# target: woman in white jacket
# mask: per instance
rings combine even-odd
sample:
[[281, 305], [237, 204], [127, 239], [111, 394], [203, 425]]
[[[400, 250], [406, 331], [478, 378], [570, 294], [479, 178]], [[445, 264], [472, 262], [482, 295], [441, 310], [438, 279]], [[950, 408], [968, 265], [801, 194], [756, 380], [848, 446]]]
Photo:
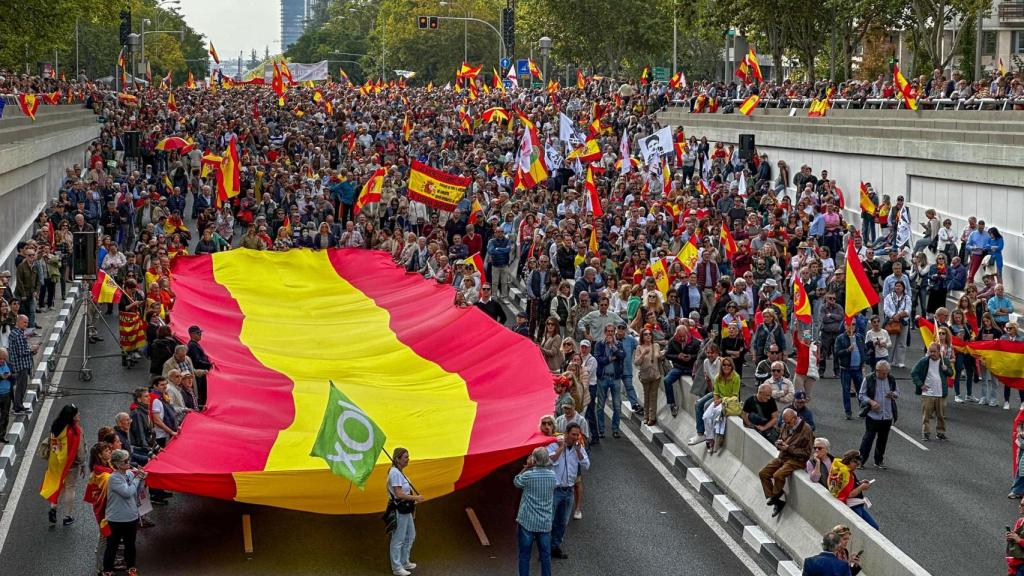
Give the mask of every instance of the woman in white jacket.
[[902, 368], [905, 366], [907, 342], [906, 337], [909, 325], [911, 310], [911, 298], [905, 291], [905, 285], [901, 282], [897, 282], [893, 285], [893, 289], [885, 299], [883, 306], [883, 313], [886, 325], [892, 319], [898, 320], [902, 326], [899, 335], [893, 334], [895, 342], [893, 348], [892, 365]]

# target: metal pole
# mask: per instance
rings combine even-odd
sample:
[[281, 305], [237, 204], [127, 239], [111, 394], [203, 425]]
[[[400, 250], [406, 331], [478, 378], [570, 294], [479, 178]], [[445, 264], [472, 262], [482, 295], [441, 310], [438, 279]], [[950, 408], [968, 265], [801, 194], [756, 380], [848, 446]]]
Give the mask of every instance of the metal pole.
[[54, 65], [52, 74], [55, 81], [58, 77], [59, 66], [58, 63], [58, 52], [55, 48], [54, 53]]
[[75, 42], [75, 80], [77, 80], [80, 74], [79, 65], [79, 17], [76, 17]]
[[381, 79], [383, 82], [386, 76], [385, 69], [385, 29], [383, 19], [381, 19], [380, 27], [381, 31]]
[[974, 80], [978, 81], [981, 77], [982, 44], [983, 28], [983, 11], [979, 8], [976, 14], [976, 30], [975, 53]]
[[729, 82], [729, 32], [727, 29], [725, 36], [724, 58], [723, 65], [724, 63], [723, 72], [723, 82]]
[[[145, 30], [146, 20], [144, 17], [141, 22], [141, 27], [142, 31], [141, 38], [141, 45], [142, 59], [144, 62], [146, 58], [145, 53]], [[133, 77], [133, 84], [135, 80]]]
[[464, 62], [468, 62], [468, 19], [469, 15], [468, 10], [464, 13], [467, 20], [464, 20]]
[[673, 19], [673, 68], [672, 66], [673, 76], [677, 75], [677, 16], [675, 12], [675, 8], [674, 6]]

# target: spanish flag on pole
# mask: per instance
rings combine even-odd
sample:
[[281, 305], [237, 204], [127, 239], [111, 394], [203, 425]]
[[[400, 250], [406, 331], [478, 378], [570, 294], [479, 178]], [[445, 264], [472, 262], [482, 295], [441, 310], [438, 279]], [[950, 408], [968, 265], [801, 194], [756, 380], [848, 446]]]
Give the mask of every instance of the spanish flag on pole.
[[591, 230], [589, 238], [588, 247], [590, 254], [597, 256], [599, 250], [599, 246], [597, 234], [596, 229], [597, 229], [596, 224], [592, 223], [591, 226]]
[[725, 254], [726, 258], [731, 260], [731, 259], [736, 253], [738, 249], [737, 245], [732, 234], [724, 220], [723, 220], [720, 233], [720, 242]]
[[196, 89], [196, 84], [193, 74], [191, 70], [189, 70], [187, 79], [185, 87], [189, 89]]
[[479, 220], [482, 215], [483, 208], [480, 204], [478, 200], [474, 198], [470, 209], [470, 213], [468, 219], [468, 224], [475, 224]]
[[385, 172], [385, 168], [380, 167], [372, 174], [370, 178], [364, 185], [358, 197], [353, 209], [353, 214], [356, 215], [368, 204], [379, 202], [382, 197], [382, 191]]
[[697, 265], [700, 253], [699, 247], [696, 239], [696, 235], [691, 235], [688, 241], [683, 246], [676, 257], [687, 274], [695, 270]]
[[167, 105], [168, 110], [175, 112], [177, 111], [176, 103], [173, 92], [168, 92]]
[[19, 94], [17, 100], [19, 107], [23, 113], [34, 121], [35, 120], [35, 116], [40, 104], [39, 98], [34, 94]]
[[812, 311], [807, 292], [803, 283], [799, 276], [796, 276], [793, 287], [793, 313], [795, 318], [799, 321], [805, 323], [811, 323], [812, 319]]
[[756, 78], [758, 82], [763, 82], [763, 78], [756, 53], [752, 47], [750, 47], [746, 60], [750, 73]]
[[411, 141], [410, 140], [412, 129], [412, 125], [409, 119], [408, 111], [404, 116], [402, 128], [403, 137], [403, 141], [407, 142]]
[[873, 216], [876, 214], [876, 207], [869, 196], [866, 184], [861, 180], [860, 187], [860, 207], [863, 212]]
[[577, 88], [582, 90], [586, 88], [586, 82], [585, 78], [580, 69], [577, 69], [576, 74], [576, 80]]
[[118, 303], [122, 295], [122, 290], [113, 278], [101, 269], [97, 271], [97, 277], [91, 289], [92, 298], [95, 303]]
[[231, 138], [228, 149], [224, 152], [221, 166], [217, 176], [217, 197], [220, 202], [225, 202], [240, 194], [240, 166], [236, 138]]
[[591, 212], [594, 218], [599, 218], [603, 216], [603, 211], [599, 195], [596, 186], [593, 173], [592, 165], [588, 165], [586, 173], [585, 186], [587, 193], [587, 207]]
[[894, 82], [897, 88], [903, 96], [908, 108], [915, 111], [918, 109], [916, 96], [914, 98], [912, 86], [902, 74], [897, 64], [894, 64], [893, 69]]
[[848, 241], [846, 249], [845, 314], [848, 322], [860, 312], [878, 303], [879, 297], [870, 284], [854, 245], [852, 234]]
[[752, 94], [741, 103], [739, 109], [742, 114], [746, 116], [750, 116], [755, 109], [757, 108], [760, 98], [759, 94]]
[[216, 51], [212, 42], [212, 40], [209, 44], [209, 53], [215, 63], [219, 65], [220, 63], [219, 57]]
[[666, 295], [670, 287], [667, 268], [663, 259], [659, 258], [649, 265], [648, 270], [649, 275], [655, 279], [656, 285], [659, 291]]
[[528, 60], [528, 69], [531, 76], [535, 78], [539, 81], [543, 82], [543, 77], [541, 71], [532, 58]]
[[52, 504], [56, 504], [64, 486], [65, 480], [74, 462], [79, 449], [82, 434], [79, 425], [70, 422], [59, 435], [51, 439], [51, 448], [43, 481], [40, 491], [40, 495]]

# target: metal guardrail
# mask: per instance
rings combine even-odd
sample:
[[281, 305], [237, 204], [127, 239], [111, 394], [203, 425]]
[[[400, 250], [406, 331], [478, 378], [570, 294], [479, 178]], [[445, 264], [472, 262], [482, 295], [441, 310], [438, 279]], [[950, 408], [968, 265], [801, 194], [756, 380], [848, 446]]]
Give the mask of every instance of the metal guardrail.
[[[943, 110], [966, 110], [970, 109], [1003, 111], [1012, 110], [1014, 106], [1024, 106], [1024, 97], [1014, 98], [918, 99], [920, 109]], [[906, 109], [905, 101], [901, 99], [887, 98], [867, 98], [865, 99], [833, 99], [831, 109], [864, 109], [893, 110]], [[765, 98], [760, 100], [758, 107], [768, 109], [808, 109], [814, 99], [801, 98], [797, 99], [781, 98], [769, 99]], [[677, 107], [689, 105], [689, 100], [676, 99], [671, 101], [671, 105]], [[730, 99], [737, 108], [745, 99]]]

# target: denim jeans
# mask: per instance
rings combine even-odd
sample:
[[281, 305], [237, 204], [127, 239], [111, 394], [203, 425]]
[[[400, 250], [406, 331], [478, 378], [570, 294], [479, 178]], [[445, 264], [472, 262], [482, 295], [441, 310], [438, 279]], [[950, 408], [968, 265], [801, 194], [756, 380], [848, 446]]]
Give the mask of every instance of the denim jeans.
[[1014, 482], [1010, 490], [1010, 493], [1018, 495], [1024, 495], [1024, 476], [1019, 475], [1014, 478]]
[[865, 244], [866, 244], [876, 241], [876, 229], [873, 216], [862, 216], [862, 234]]
[[632, 406], [640, 405], [639, 401], [633, 382], [633, 373], [623, 374], [621, 378], [623, 389], [625, 390], [626, 396]]
[[981, 395], [978, 400], [990, 403], [995, 402], [997, 397], [996, 390], [998, 384], [996, 380], [992, 377], [990, 372], [984, 364], [981, 367]]
[[688, 371], [673, 366], [663, 380], [666, 396], [666, 400], [669, 405], [675, 405], [674, 384], [683, 376], [689, 375]]
[[709, 393], [697, 400], [695, 407], [696, 431], [697, 435], [705, 435], [705, 429], [704, 414], [707, 408], [707, 404], [713, 400], [713, 393]]
[[610, 391], [613, 407], [613, 413], [611, 425], [613, 431], [618, 432], [620, 427], [621, 409], [621, 404], [620, 383], [619, 378], [610, 377], [606, 378], [603, 377], [599, 379], [597, 404], [595, 414], [598, 425], [598, 433], [603, 434], [605, 430], [605, 407]]
[[554, 510], [551, 535], [551, 549], [560, 549], [564, 538], [566, 529], [569, 519], [574, 507], [574, 494], [573, 487], [556, 487], [554, 493]]
[[975, 374], [976, 361], [973, 357], [967, 354], [957, 353], [955, 357], [955, 372], [954, 383], [955, 395], [960, 396], [961, 392], [960, 382], [963, 376], [966, 380], [966, 394], [970, 397], [973, 393], [973, 385]]
[[841, 393], [844, 409], [846, 415], [852, 415], [852, 410], [849, 392], [852, 382], [855, 387], [859, 389], [862, 379], [862, 370], [860, 366], [855, 367], [848, 367], [840, 369]]
[[851, 507], [851, 510], [863, 519], [870, 525], [877, 530], [879, 530], [879, 526], [877, 523], [868, 511], [865, 504], [860, 504], [855, 506]]
[[598, 433], [599, 431], [596, 416], [598, 389], [598, 385], [588, 386], [590, 397], [590, 401], [587, 406], [584, 415], [589, 427], [590, 437], [588, 440], [591, 444], [595, 444], [599, 442]]
[[36, 325], [35, 317], [36, 309], [36, 295], [33, 294], [27, 298], [21, 299], [20, 311], [28, 317], [28, 327], [31, 328]]
[[397, 527], [391, 536], [390, 547], [390, 559], [392, 570], [396, 571], [400, 569], [405, 565], [410, 563], [410, 555], [412, 546], [416, 536], [413, 514], [409, 514], [397, 513]]
[[551, 532], [535, 532], [527, 530], [521, 525], [517, 524], [518, 530], [518, 576], [530, 576], [530, 558], [534, 542], [536, 542], [538, 549], [542, 576], [551, 576]]

